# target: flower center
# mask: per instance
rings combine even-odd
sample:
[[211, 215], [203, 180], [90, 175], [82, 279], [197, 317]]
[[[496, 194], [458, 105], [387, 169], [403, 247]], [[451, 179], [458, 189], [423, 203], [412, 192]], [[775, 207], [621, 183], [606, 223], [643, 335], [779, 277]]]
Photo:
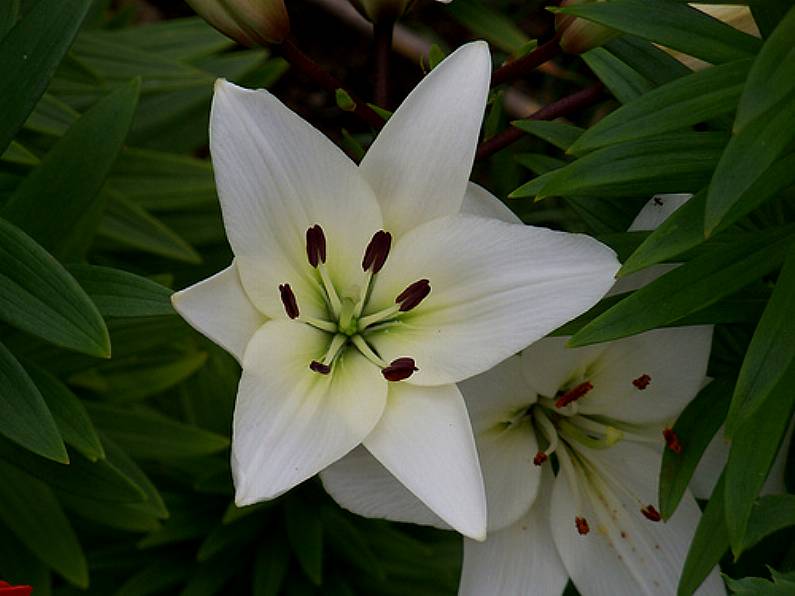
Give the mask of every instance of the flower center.
[[341, 295], [333, 283], [326, 266], [327, 249], [325, 235], [321, 226], [316, 224], [306, 231], [306, 252], [309, 265], [317, 271], [326, 307], [326, 317], [318, 319], [301, 314], [298, 301], [289, 283], [280, 284], [278, 288], [285, 311], [289, 318], [316, 328], [330, 335], [325, 356], [309, 363], [309, 369], [319, 374], [329, 374], [340, 357], [349, 347], [357, 350], [366, 358], [380, 368], [385, 379], [392, 381], [404, 380], [418, 370], [413, 359], [409, 357], [400, 357], [388, 363], [384, 361], [368, 339], [373, 333], [399, 324], [401, 315], [419, 305], [431, 291], [430, 280], [421, 279], [412, 283], [397, 296], [393, 305], [377, 312], [363, 316], [378, 274], [386, 263], [393, 239], [390, 233], [380, 230], [374, 234], [367, 247], [361, 263], [364, 279], [358, 296], [352, 297]]

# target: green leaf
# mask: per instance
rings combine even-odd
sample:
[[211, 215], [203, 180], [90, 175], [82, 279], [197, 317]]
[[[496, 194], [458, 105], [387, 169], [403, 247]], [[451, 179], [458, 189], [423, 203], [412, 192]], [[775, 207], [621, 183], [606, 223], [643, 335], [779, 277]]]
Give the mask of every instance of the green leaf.
[[199, 547], [196, 557], [198, 561], [203, 562], [223, 552], [233, 550], [246, 549], [262, 531], [267, 519], [260, 516], [243, 522], [228, 524], [220, 524], [210, 531]]
[[620, 31], [632, 34], [712, 63], [718, 64], [752, 56], [759, 50], [761, 43], [758, 39], [721, 22], [687, 5], [669, 0], [613, 0], [603, 3], [569, 5], [559, 10], [563, 13], [581, 17]]
[[0, 40], [11, 30], [16, 23], [19, 15], [19, 0], [8, 0], [0, 5]]
[[103, 202], [97, 200], [100, 189], [127, 135], [137, 103], [140, 83], [133, 81], [100, 101], [79, 119], [45, 157], [42, 163], [20, 185], [0, 213], [5, 218], [24, 230], [45, 248], [57, 256], [74, 256], [76, 228], [96, 221]]
[[199, 429], [173, 420], [163, 415], [147, 409], [95, 404], [88, 405], [88, 410], [95, 424], [105, 434], [116, 442], [134, 458], [149, 459], [165, 459], [197, 456], [215, 453], [225, 449], [230, 445], [227, 437]]
[[51, 581], [49, 567], [38, 558], [15, 537], [8, 528], [0, 523], [0, 532], [4, 538], [0, 542], [0, 577], [12, 584], [22, 584], [31, 585], [37, 596], [52, 596], [50, 587]]
[[152, 563], [139, 570], [131, 576], [114, 592], [114, 596], [148, 596], [152, 594], [174, 593], [174, 587], [191, 577], [193, 570], [193, 564], [180, 553], [171, 553], [160, 557]]
[[585, 53], [581, 56], [588, 66], [617, 99], [622, 103], [627, 103], [650, 91], [654, 86], [650, 81], [620, 59], [605, 49], [598, 47]]
[[160, 520], [150, 512], [145, 504], [137, 503], [110, 503], [89, 498], [61, 492], [56, 492], [59, 500], [66, 509], [85, 519], [93, 521], [105, 526], [132, 532], [150, 532], [157, 531], [161, 526]]
[[569, 148], [568, 153], [578, 155], [604, 146], [673, 131], [702, 122], [734, 110], [750, 66], [750, 60], [741, 60], [693, 73], [655, 89], [611, 113], [587, 131]]
[[716, 485], [703, 513], [690, 546], [679, 583], [677, 592], [677, 596], [691, 596], [698, 588], [712, 571], [729, 547], [729, 538], [725, 520], [724, 499], [725, 489], [724, 472]]
[[0, 96], [0, 112], [3, 116], [0, 126], [0, 153], [4, 152], [9, 143], [27, 118], [44, 91], [57, 66], [70, 46], [90, 4], [90, 0], [74, 0], [66, 2], [59, 0], [40, 0], [11, 31], [0, 40], [0, 77], [4, 82], [4, 91]]
[[253, 585], [253, 596], [278, 596], [287, 575], [290, 557], [288, 549], [285, 549], [282, 542], [278, 540], [267, 540], [261, 544], [257, 551], [254, 566], [254, 572], [252, 577]]
[[452, 16], [477, 36], [485, 39], [493, 45], [505, 52], [511, 53], [517, 50], [530, 40], [519, 27], [509, 18], [478, 0], [458, 0], [444, 7]]
[[753, 507], [741, 548], [744, 552], [754, 546], [767, 536], [784, 528], [795, 526], [795, 495], [770, 495], [761, 497]]
[[737, 558], [743, 551], [746, 530], [756, 498], [778, 453], [790, 422], [795, 406], [795, 392], [791, 391], [795, 383], [795, 362], [793, 362], [753, 415], [749, 416], [736, 430], [734, 434], [725, 473], [726, 481], [725, 505], [726, 511], [726, 521], [731, 541], [732, 550]]
[[285, 519], [289, 544], [306, 576], [317, 586], [322, 585], [323, 539], [323, 528], [318, 508], [312, 507], [300, 498], [286, 499], [285, 506]]
[[42, 482], [28, 475], [4, 461], [0, 461], [0, 501], [3, 505], [0, 509], [0, 520], [12, 530], [23, 544], [71, 583], [83, 588], [88, 587], [88, 570], [86, 561], [75, 534], [52, 491]]
[[65, 442], [91, 461], [96, 461], [105, 457], [104, 449], [85, 408], [79, 398], [61, 382], [41, 367], [30, 365], [26, 368], [30, 376], [46, 402], [49, 409]]
[[734, 131], [742, 131], [745, 127], [764, 114], [795, 91], [795, 48], [792, 43], [795, 38], [795, 6], [788, 13], [762, 47], [750, 71], [745, 89], [739, 103], [734, 127]]
[[0, 342], [0, 434], [38, 455], [62, 463], [68, 463], [69, 459], [56, 423], [41, 394], [25, 370], [4, 345]]
[[37, 157], [20, 143], [16, 141], [12, 141], [6, 151], [0, 157], [1, 160], [8, 163], [26, 166], [35, 166], [40, 163]]
[[734, 134], [728, 144], [712, 176], [706, 201], [705, 214], [705, 230], [707, 234], [712, 233], [721, 224], [723, 219], [735, 208], [740, 200], [754, 184], [758, 182], [790, 146], [795, 136], [795, 92], [784, 100]]
[[142, 317], [175, 314], [170, 302], [171, 290], [151, 280], [122, 270], [99, 266], [74, 264], [67, 268], [96, 305], [102, 315], [106, 317]]
[[795, 574], [791, 573], [787, 574], [777, 574], [775, 570], [770, 569], [773, 578], [772, 582], [766, 579], [757, 577], [748, 577], [738, 580], [729, 577], [725, 577], [727, 584], [733, 595], [740, 596], [791, 596], [795, 591]]
[[[662, 136], [616, 144], [593, 152], [562, 168], [544, 176], [546, 181], [537, 198], [566, 195], [611, 196], [649, 196], [661, 193], [686, 192], [694, 188], [700, 188], [709, 180], [726, 141], [725, 135], [718, 133], [673, 133]], [[511, 196], [518, 195], [516, 190]]]
[[744, 358], [735, 389], [726, 423], [727, 435], [731, 437], [739, 426], [759, 409], [795, 361], [795, 320], [792, 316], [792, 307], [795, 302], [795, 249], [791, 249], [776, 283], [772, 296], [760, 320]]
[[728, 409], [729, 397], [733, 382], [725, 379], [716, 379], [702, 389], [694, 400], [690, 402], [682, 412], [673, 427], [683, 447], [682, 454], [677, 454], [669, 449], [664, 450], [660, 476], [659, 493], [660, 512], [667, 521], [674, 513], [687, 489], [691, 479], [702, 456], [713, 437], [720, 427]]
[[790, 0], [752, 0], [749, 4], [750, 9], [754, 20], [764, 38], [768, 38], [783, 19], [792, 6]]
[[528, 119], [513, 121], [511, 124], [515, 127], [525, 132], [536, 136], [565, 151], [584, 132], [582, 128], [561, 122], [555, 121], [541, 121]]
[[383, 580], [387, 580], [387, 575], [380, 561], [360, 530], [337, 508], [328, 506], [322, 508], [321, 517], [325, 533], [329, 544], [336, 554], [344, 559], [351, 565], [363, 572]]
[[110, 343], [107, 329], [98, 310], [78, 284], [54, 258], [19, 229], [0, 218], [0, 319], [18, 328], [59, 346], [94, 356], [105, 357], [110, 356]]
[[102, 436], [107, 452], [107, 461], [118, 473], [123, 475], [143, 493], [144, 501], [136, 504], [144, 510], [160, 519], [169, 518], [169, 512], [158, 490], [149, 478], [123, 449], [107, 436]]
[[647, 41], [631, 35], [624, 35], [618, 38], [614, 39], [604, 46], [609, 51], [648, 80], [659, 86], [691, 73], [691, 70], [664, 50]]
[[616, 339], [666, 325], [708, 306], [733, 293], [775, 269], [784, 258], [795, 240], [792, 226], [779, 229], [773, 229], [736, 240], [726, 247], [720, 246], [668, 273], [632, 294], [587, 325], [570, 340], [569, 346], [582, 346]]
[[522, 153], [514, 155], [514, 159], [523, 166], [527, 168], [536, 175], [540, 175], [565, 166], [567, 162], [563, 160], [540, 153]]
[[40, 100], [26, 122], [25, 127], [32, 131], [46, 135], [59, 137], [65, 134], [70, 127], [81, 117], [79, 113], [51, 94], [45, 93]]

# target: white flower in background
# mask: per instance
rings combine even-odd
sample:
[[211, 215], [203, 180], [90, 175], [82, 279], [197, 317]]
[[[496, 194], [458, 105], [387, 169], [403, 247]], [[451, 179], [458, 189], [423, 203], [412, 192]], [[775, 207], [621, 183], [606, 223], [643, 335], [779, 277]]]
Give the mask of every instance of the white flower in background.
[[[566, 338], [545, 338], [489, 371], [460, 384], [472, 419], [485, 480], [489, 510], [487, 541], [481, 543], [466, 539], [460, 595], [560, 595], [570, 577], [583, 596], [626, 594], [675, 594], [685, 557], [701, 514], [695, 500], [687, 493], [673, 518], [664, 523], [655, 507], [663, 446], [679, 451], [683, 447], [669, 426], [704, 383], [711, 340], [711, 327], [700, 326], [656, 330], [592, 347], [565, 349]], [[376, 461], [360, 449], [322, 473], [324, 485], [340, 504], [359, 514], [445, 527], [442, 521], [387, 476]], [[725, 593], [716, 569], [702, 589], [701, 594]]]
[[235, 258], [230, 268], [173, 296], [174, 307], [193, 326], [236, 356], [243, 366], [233, 423], [232, 466], [238, 506], [273, 498], [327, 467], [361, 444], [406, 487], [449, 525], [475, 539], [485, 536], [486, 509], [483, 482], [465, 403], [455, 383], [489, 368], [593, 305], [608, 289], [618, 265], [614, 252], [589, 237], [549, 231], [483, 216], [505, 211], [497, 199], [468, 182], [489, 86], [490, 58], [485, 42], [462, 47], [429, 74], [394, 113], [358, 167], [332, 143], [266, 91], [248, 91], [222, 81], [217, 84], [211, 117], [211, 151], [226, 230]]

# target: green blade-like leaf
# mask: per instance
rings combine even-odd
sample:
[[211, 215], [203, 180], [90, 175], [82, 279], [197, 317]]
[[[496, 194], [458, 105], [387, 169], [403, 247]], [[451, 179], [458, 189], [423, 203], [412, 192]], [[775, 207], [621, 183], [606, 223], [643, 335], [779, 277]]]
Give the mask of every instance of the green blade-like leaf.
[[566, 123], [554, 121], [524, 120], [518, 120], [511, 123], [514, 126], [525, 132], [536, 136], [563, 150], [568, 149], [571, 144], [574, 143], [583, 132], [582, 128]]
[[795, 383], [795, 362], [793, 362], [753, 415], [749, 416], [736, 430], [734, 434], [725, 473], [726, 483], [725, 505], [726, 513], [726, 522], [733, 552], [737, 557], [743, 552], [746, 530], [755, 500], [765, 481], [782, 443], [795, 408], [795, 393], [792, 389]]
[[73, 257], [75, 244], [80, 244], [72, 236], [94, 232], [81, 227], [97, 223], [104, 201], [98, 201], [100, 189], [127, 135], [137, 103], [140, 85], [139, 81], [133, 81], [100, 101], [80, 118], [46, 156], [41, 164], [20, 185], [0, 213], [5, 218], [24, 230], [44, 247], [57, 256]]
[[449, 4], [446, 8], [453, 16], [457, 20], [479, 37], [483, 37], [496, 47], [506, 52], [511, 53], [520, 48], [530, 40], [516, 25], [513, 20], [478, 0], [463, 0], [459, 2]]
[[[544, 175], [545, 183], [538, 194], [539, 198], [564, 195], [609, 196], [649, 196], [661, 193], [687, 192], [695, 188], [701, 188], [710, 178], [727, 139], [725, 135], [718, 133], [675, 133], [663, 136], [621, 143], [595, 151], [560, 169]], [[517, 190], [510, 196], [519, 196]]]
[[745, 551], [754, 546], [767, 536], [777, 531], [787, 527], [795, 526], [795, 495], [788, 494], [786, 495], [770, 495], [761, 497], [754, 506], [750, 516], [741, 549]]
[[19, 0], [8, 0], [0, 5], [0, 40], [11, 30], [16, 23], [19, 15]]
[[582, 346], [616, 339], [666, 325], [708, 306], [733, 293], [775, 269], [783, 260], [795, 240], [792, 226], [781, 229], [774, 229], [753, 235], [745, 240], [739, 238], [725, 248], [720, 246], [668, 273], [629, 296], [587, 325], [570, 340], [569, 346]]
[[104, 317], [142, 317], [175, 314], [170, 302], [171, 290], [153, 281], [122, 270], [105, 267], [75, 264], [66, 267], [90, 297]]
[[649, 80], [612, 53], [600, 47], [591, 50], [582, 55], [583, 60], [615, 97], [622, 103], [627, 103], [650, 91], [654, 86]]
[[78, 284], [54, 258], [19, 229], [0, 218], [0, 319], [16, 327], [56, 345], [94, 356], [105, 357], [110, 356], [110, 342], [107, 329], [97, 308]]
[[38, 455], [62, 463], [68, 463], [69, 459], [56, 423], [41, 394], [25, 370], [8, 349], [0, 342], [0, 434]]
[[727, 435], [732, 436], [739, 425], [752, 416], [765, 401], [787, 371], [795, 361], [795, 319], [792, 315], [792, 307], [795, 302], [795, 249], [791, 249], [777, 282], [771, 298], [760, 320], [744, 358], [735, 389], [726, 423]]
[[289, 544], [306, 576], [317, 586], [322, 585], [323, 539], [323, 528], [318, 508], [310, 506], [301, 499], [295, 498], [285, 501], [285, 519]]
[[37, 366], [30, 365], [26, 368], [31, 378], [45, 400], [63, 438], [65, 442], [91, 461], [96, 461], [105, 457], [104, 449], [85, 408], [79, 398], [67, 387], [44, 369]]
[[71, 44], [90, 5], [91, 0], [40, 0], [28, 13], [0, 42], [0, 78], [3, 82], [4, 91], [0, 96], [0, 112], [3, 116], [0, 126], [0, 153], [4, 152], [13, 137], [25, 121], [44, 91], [56, 68]]
[[257, 551], [252, 579], [253, 584], [252, 589], [253, 596], [277, 596], [280, 592], [288, 571], [290, 555], [288, 550], [284, 548], [283, 542], [275, 540], [269, 540], [261, 544]]
[[570, 5], [560, 9], [563, 13], [581, 17], [618, 30], [623, 31], [716, 64], [749, 57], [755, 54], [761, 46], [760, 40], [721, 22], [687, 5], [668, 0], [612, 0], [604, 3]]
[[71, 583], [83, 588], [88, 587], [88, 567], [80, 545], [74, 532], [50, 488], [45, 484], [4, 461], [0, 461], [0, 501], [3, 505], [0, 509], [0, 520], [12, 530], [23, 544]]
[[693, 73], [662, 86], [625, 105], [598, 122], [595, 126], [589, 129], [569, 148], [568, 153], [578, 155], [604, 146], [672, 131], [696, 124], [733, 110], [741, 93], [751, 60], [741, 60]]
[[724, 472], [716, 485], [701, 518], [690, 546], [679, 583], [677, 592], [677, 596], [691, 596], [703, 582], [718, 563], [729, 547], [729, 538], [725, 520], [724, 498], [725, 490]]
[[792, 7], [773, 33], [765, 42], [750, 71], [745, 89], [739, 103], [734, 127], [734, 131], [740, 131], [795, 91], [795, 43], [795, 7]]
[[664, 519], [669, 519], [674, 513], [687, 489], [693, 474], [703, 454], [725, 417], [728, 408], [732, 382], [722, 379], [713, 381], [699, 392], [698, 396], [682, 411], [673, 428], [683, 446], [682, 454], [677, 454], [667, 448], [664, 452], [660, 476], [659, 499], [660, 511]]
[[667, 52], [646, 40], [630, 35], [624, 35], [611, 41], [604, 47], [630, 67], [650, 81], [659, 86], [691, 73], [691, 70]]

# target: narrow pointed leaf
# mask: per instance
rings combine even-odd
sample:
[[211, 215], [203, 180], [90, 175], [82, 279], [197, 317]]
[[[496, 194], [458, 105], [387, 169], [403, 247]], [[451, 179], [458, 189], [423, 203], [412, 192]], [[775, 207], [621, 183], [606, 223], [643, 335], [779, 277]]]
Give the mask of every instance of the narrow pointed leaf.
[[253, 577], [253, 596], [279, 596], [282, 587], [288, 571], [290, 554], [281, 541], [269, 540], [261, 544], [256, 554]]
[[0, 461], [0, 501], [3, 505], [0, 509], [0, 520], [11, 529], [25, 546], [70, 582], [82, 588], [88, 587], [88, 567], [80, 545], [74, 532], [52, 491], [45, 483], [30, 476], [5, 461]]
[[137, 103], [140, 85], [138, 81], [133, 82], [120, 88], [101, 100], [82, 116], [55, 145], [42, 162], [19, 186], [0, 213], [5, 218], [24, 230], [45, 248], [57, 256], [70, 257], [74, 254], [75, 241], [71, 238], [72, 234], [89, 232], [82, 227], [87, 222], [97, 224], [99, 211], [104, 205], [100, 199], [100, 190], [129, 130]]
[[47, 252], [19, 229], [0, 218], [0, 319], [20, 329], [56, 345], [94, 356], [107, 357], [110, 353], [110, 343], [107, 329], [98, 310], [72, 276]]
[[66, 267], [90, 297], [104, 317], [143, 317], [175, 314], [170, 302], [171, 290], [151, 280], [122, 270], [92, 265], [76, 264]]
[[795, 495], [789, 494], [785, 495], [769, 495], [761, 497], [755, 504], [748, 522], [746, 533], [743, 540], [742, 550], [745, 551], [754, 546], [767, 536], [784, 528], [795, 526]]
[[571, 144], [575, 142], [580, 135], [584, 132], [582, 128], [566, 123], [554, 121], [549, 121], [529, 120], [515, 120], [511, 124], [523, 131], [538, 137], [563, 150], [568, 149]]
[[598, 46], [582, 55], [583, 60], [610, 92], [622, 103], [626, 104], [650, 91], [655, 86], [649, 80], [612, 53]]
[[315, 585], [320, 586], [322, 582], [323, 536], [323, 528], [319, 513], [319, 508], [312, 508], [300, 499], [291, 499], [286, 501], [285, 512], [285, 519], [289, 543], [305, 574]]
[[609, 51], [650, 81], [659, 86], [691, 73], [691, 70], [663, 49], [648, 41], [631, 35], [624, 35], [609, 42], [605, 47]]
[[8, 349], [0, 342], [0, 434], [38, 455], [62, 463], [68, 463], [69, 459], [56, 423], [41, 394], [25, 370]]
[[[3, 116], [0, 126], [0, 154], [4, 151], [26, 119], [43, 93], [56, 68], [71, 44], [90, 5], [91, 0], [40, 0], [11, 31], [0, 40], [0, 78], [3, 82], [3, 92], [0, 96], [0, 112]], [[14, 1], [5, 0], [4, 4], [15, 5]], [[10, 11], [12, 6], [3, 9]]]

